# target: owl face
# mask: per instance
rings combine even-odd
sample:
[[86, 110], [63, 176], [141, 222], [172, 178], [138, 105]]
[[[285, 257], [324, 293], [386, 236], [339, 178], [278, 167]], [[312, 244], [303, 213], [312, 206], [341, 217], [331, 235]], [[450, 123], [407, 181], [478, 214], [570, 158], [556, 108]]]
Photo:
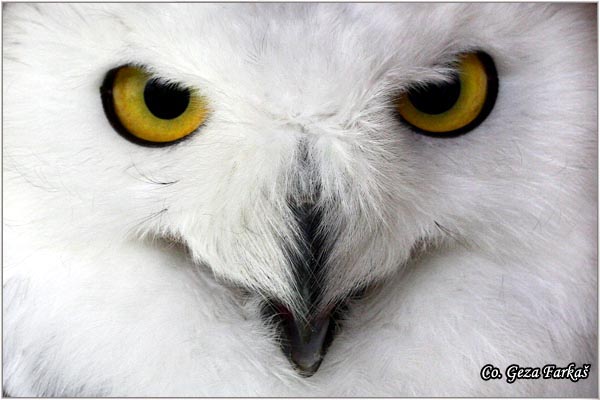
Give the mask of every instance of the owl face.
[[[7, 193], [8, 217], [44, 220], [37, 243], [78, 243], [83, 247], [104, 243], [159, 240], [178, 244], [189, 256], [189, 267], [211, 270], [219, 282], [242, 289], [262, 302], [265, 322], [276, 320], [286, 351], [300, 370], [313, 374], [336, 330], [334, 322], [353, 299], [423, 255], [457, 243], [499, 258], [519, 259], [522, 249], [543, 242], [549, 234], [529, 229], [555, 196], [585, 198], [590, 179], [557, 186], [548, 182], [567, 165], [585, 163], [563, 149], [583, 142], [574, 132], [593, 130], [594, 120], [580, 118], [595, 108], [593, 59], [579, 38], [586, 22], [578, 13], [557, 6], [523, 5], [312, 4], [308, 5], [92, 4], [88, 5], [23, 5], [7, 7], [5, 19], [24, 20], [7, 25], [5, 50], [6, 170], [27, 189]], [[551, 29], [555, 18], [572, 27], [567, 33]], [[543, 37], [545, 45], [568, 43], [559, 53], [533, 39]], [[164, 127], [151, 118], [170, 122]]]

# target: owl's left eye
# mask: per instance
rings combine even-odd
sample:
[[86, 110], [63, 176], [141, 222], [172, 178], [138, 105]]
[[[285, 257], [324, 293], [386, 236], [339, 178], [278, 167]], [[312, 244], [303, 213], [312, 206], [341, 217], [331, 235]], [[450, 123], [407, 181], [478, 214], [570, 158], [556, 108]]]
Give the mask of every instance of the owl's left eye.
[[396, 105], [397, 110], [402, 120], [417, 132], [436, 137], [451, 137], [470, 131], [480, 124], [489, 114], [494, 106], [498, 89], [498, 79], [496, 69], [492, 58], [484, 52], [475, 52], [461, 55], [456, 67], [456, 71], [452, 79], [445, 82], [430, 84], [410, 90], [398, 99]]
[[208, 115], [208, 107], [204, 98], [190, 90], [182, 88], [173, 84], [166, 84], [152, 78], [141, 68], [130, 66], [122, 66], [109, 72], [106, 77], [101, 89], [101, 95], [106, 115], [113, 126], [119, 133], [127, 139], [136, 143], [149, 146], [159, 146], [172, 144], [186, 137], [195, 131], [206, 119]]

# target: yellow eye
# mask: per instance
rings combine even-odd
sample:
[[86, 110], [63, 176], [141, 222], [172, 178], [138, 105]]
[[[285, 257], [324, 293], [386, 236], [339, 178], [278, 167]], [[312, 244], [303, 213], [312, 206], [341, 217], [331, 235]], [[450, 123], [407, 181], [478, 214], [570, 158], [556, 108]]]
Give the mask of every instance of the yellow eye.
[[402, 120], [419, 132], [429, 135], [441, 137], [449, 137], [468, 132], [481, 123], [489, 114], [494, 106], [498, 89], [498, 80], [495, 66], [490, 56], [482, 52], [464, 54], [459, 61], [456, 74], [450, 82], [431, 84], [411, 90], [401, 96], [397, 103], [397, 109]]
[[166, 84], [150, 77], [145, 71], [140, 68], [129, 66], [123, 66], [109, 72], [101, 89], [102, 98], [105, 111], [109, 120], [115, 129], [122, 135], [135, 143], [152, 146], [166, 145], [171, 144], [187, 136], [193, 132], [208, 118], [208, 107], [204, 98], [193, 92], [173, 84]]

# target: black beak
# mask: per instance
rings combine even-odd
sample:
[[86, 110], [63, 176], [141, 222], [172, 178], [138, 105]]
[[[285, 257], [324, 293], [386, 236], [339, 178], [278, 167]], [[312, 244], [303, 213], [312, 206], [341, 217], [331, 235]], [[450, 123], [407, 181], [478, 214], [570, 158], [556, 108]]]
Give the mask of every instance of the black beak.
[[287, 356], [294, 367], [300, 374], [306, 377], [312, 376], [318, 369], [329, 346], [333, 340], [335, 324], [332, 317], [328, 314], [323, 313], [311, 320], [298, 321], [284, 306], [278, 306], [277, 308], [281, 331], [284, 337], [282, 339], [282, 349]]
[[283, 328], [287, 334], [289, 342], [289, 357], [294, 366], [303, 376], [310, 377], [318, 370], [329, 344], [330, 328], [333, 324], [330, 318], [325, 318], [305, 323], [293, 321]]

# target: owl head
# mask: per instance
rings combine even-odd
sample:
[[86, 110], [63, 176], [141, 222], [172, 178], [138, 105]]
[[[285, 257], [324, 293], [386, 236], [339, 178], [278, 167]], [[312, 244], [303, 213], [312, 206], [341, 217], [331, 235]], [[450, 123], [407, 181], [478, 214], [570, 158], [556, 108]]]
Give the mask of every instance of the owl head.
[[[350, 304], [425, 253], [453, 246], [473, 247], [493, 258], [512, 260], [554, 239], [551, 220], [545, 229], [531, 230], [537, 220], [560, 209], [564, 218], [580, 219], [574, 209], [561, 209], [560, 202], [589, 197], [594, 177], [577, 175], [577, 167], [593, 162], [593, 145], [595, 98], [595, 43], [584, 34], [590, 30], [582, 8], [563, 11], [561, 5], [294, 4], [290, 5], [129, 4], [45, 5], [30, 4], [6, 7], [4, 84], [5, 177], [16, 186], [6, 196], [8, 221], [29, 221], [37, 226], [29, 245], [99, 246], [138, 241], [173, 243], [189, 255], [189, 267], [210, 270], [221, 284], [241, 289], [262, 304], [262, 318], [280, 334], [283, 349], [299, 370], [308, 375], [314, 373], [334, 336], [343, 326], [344, 312]], [[558, 23], [571, 28], [565, 31], [550, 29]]]

